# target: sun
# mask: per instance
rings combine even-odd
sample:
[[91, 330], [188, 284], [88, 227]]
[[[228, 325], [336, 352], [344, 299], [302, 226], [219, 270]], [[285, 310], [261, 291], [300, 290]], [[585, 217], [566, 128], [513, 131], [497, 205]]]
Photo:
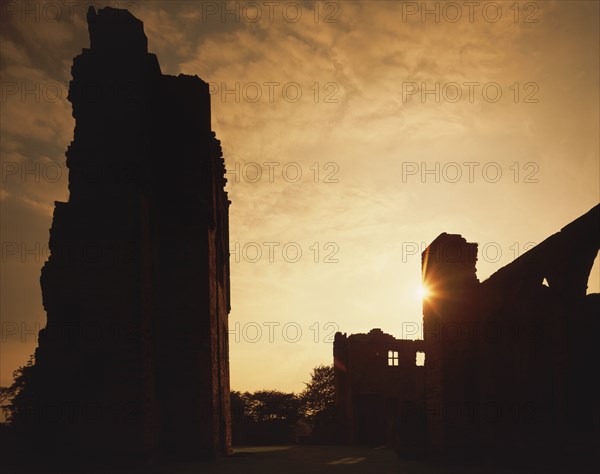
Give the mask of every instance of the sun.
[[431, 295], [431, 291], [425, 284], [418, 286], [416, 291], [418, 297], [423, 300], [428, 299]]

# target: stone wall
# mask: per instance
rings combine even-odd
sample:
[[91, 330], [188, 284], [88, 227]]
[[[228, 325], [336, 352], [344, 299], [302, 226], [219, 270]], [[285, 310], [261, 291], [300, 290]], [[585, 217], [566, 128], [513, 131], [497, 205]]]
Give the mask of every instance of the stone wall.
[[335, 404], [342, 442], [393, 446], [397, 444], [397, 437], [402, 435], [409, 420], [401, 415], [411, 410], [410, 404], [419, 403], [423, 395], [423, 383], [424, 367], [416, 365], [416, 354], [423, 350], [423, 340], [400, 340], [377, 329], [373, 329], [367, 334], [355, 334], [347, 336], [341, 333], [336, 333], [334, 343]]
[[427, 445], [431, 452], [471, 455], [475, 452], [493, 452], [502, 456], [534, 457], [546, 453], [569, 455], [587, 447], [600, 433], [597, 398], [592, 390], [599, 354], [593, 350], [599, 327], [600, 303], [599, 295], [586, 295], [588, 277], [600, 244], [600, 205], [596, 207], [480, 283], [475, 276], [476, 246], [457, 235], [441, 234], [423, 253], [423, 280], [432, 293], [423, 303], [424, 334], [426, 358], [425, 376]]
[[85, 453], [85, 457], [191, 459], [231, 452], [227, 323], [230, 306], [229, 285], [228, 205], [221, 148], [211, 129], [209, 85], [196, 76], [162, 76], [156, 55], [148, 53], [143, 24], [126, 10], [107, 8], [87, 12], [91, 46], [74, 59], [69, 95], [76, 121], [74, 139], [67, 151], [70, 196], [68, 203], [57, 202], [50, 237], [51, 254], [42, 271], [41, 283], [48, 324], [40, 333], [34, 380], [29, 388], [36, 397], [28, 424], [50, 451]]

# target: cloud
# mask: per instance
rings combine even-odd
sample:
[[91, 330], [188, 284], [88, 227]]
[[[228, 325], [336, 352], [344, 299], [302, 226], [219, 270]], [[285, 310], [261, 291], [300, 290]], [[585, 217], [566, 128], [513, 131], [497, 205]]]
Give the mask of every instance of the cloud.
[[[421, 319], [419, 306], [404, 296], [420, 276], [419, 260], [403, 262], [402, 243], [430, 241], [442, 231], [460, 232], [472, 241], [502, 240], [505, 244], [503, 259], [495, 264], [479, 262], [480, 277], [511, 261], [508, 246], [541, 239], [590, 208], [597, 200], [598, 152], [598, 2], [579, 2], [577, 9], [563, 2], [534, 3], [536, 23], [526, 23], [524, 10], [517, 21], [503, 3], [503, 17], [496, 23], [484, 21], [478, 9], [474, 20], [422, 22], [419, 15], [403, 21], [403, 2], [337, 2], [337, 10], [304, 10], [299, 22], [288, 21], [278, 9], [273, 21], [224, 18], [190, 2], [138, 2], [135, 14], [144, 21], [151, 52], [156, 53], [164, 73], [197, 75], [211, 84], [213, 127], [221, 141], [228, 170], [232, 244], [279, 242], [278, 253], [288, 241], [300, 244], [305, 256], [297, 263], [277, 262], [232, 262], [232, 323], [256, 320], [297, 320], [306, 328], [316, 321], [336, 321], [345, 333], [376, 326], [397, 335], [400, 322]], [[38, 183], [12, 176], [3, 186], [3, 209], [8, 209], [16, 236], [47, 240], [47, 225], [32, 226], [49, 217], [53, 201], [67, 199], [64, 151], [72, 138], [74, 124], [64, 91], [60, 100], [22, 100], [19, 89], [2, 103], [2, 161], [62, 167], [63, 179], [57, 183]], [[2, 23], [2, 80], [30, 84], [68, 83], [72, 57], [89, 45], [83, 12], [77, 12], [72, 22], [52, 24]], [[286, 375], [280, 388], [300, 387], [296, 372], [330, 359], [331, 345], [288, 344], [277, 348], [300, 364]], [[406, 162], [441, 168], [449, 162], [479, 162], [475, 182], [464, 179], [457, 183], [437, 182], [431, 174], [402, 175]], [[233, 387], [245, 389], [254, 383], [241, 362], [251, 356], [258, 365], [272, 361], [272, 345], [232, 345]], [[338, 264], [314, 263], [315, 241], [323, 258], [327, 241], [338, 244]], [[497, 162], [503, 169], [502, 181], [490, 184], [480, 174], [487, 162]], [[494, 82], [502, 88], [502, 98], [495, 104], [482, 95], [483, 84]], [[462, 99], [454, 103], [440, 94], [449, 82], [461, 85]], [[537, 163], [539, 183], [523, 183], [526, 162]], [[293, 182], [281, 173], [285, 165], [302, 169], [302, 180]], [[265, 371], [262, 383], [275, 386], [285, 370]], [[253, 183], [240, 173], [260, 164], [263, 178]], [[337, 166], [337, 183], [324, 183], [328, 162]], [[406, 97], [406, 83], [416, 83], [420, 90]], [[478, 82], [473, 102], [465, 82]], [[271, 182], [266, 162], [279, 162]], [[536, 102], [523, 102], [537, 86]], [[440, 92], [422, 95], [422, 85]], [[323, 21], [334, 11], [335, 23]], [[545, 216], [532, 223], [531, 215]]]

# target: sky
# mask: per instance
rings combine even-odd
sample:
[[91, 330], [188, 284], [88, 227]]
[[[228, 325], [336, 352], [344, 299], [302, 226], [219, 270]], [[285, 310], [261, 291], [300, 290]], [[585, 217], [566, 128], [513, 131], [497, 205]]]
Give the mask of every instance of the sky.
[[[213, 128], [223, 145], [230, 200], [231, 291], [230, 338], [231, 389], [252, 391], [265, 388], [299, 392], [314, 366], [333, 363], [333, 334], [367, 332], [375, 326], [397, 337], [419, 338], [422, 315], [419, 289], [421, 278], [420, 251], [442, 232], [462, 234], [469, 242], [479, 242], [478, 276], [480, 281], [599, 203], [599, 2], [575, 1], [503, 2], [297, 1], [270, 2], [149, 2], [1, 2], [0, 20], [0, 156], [1, 160], [0, 385], [10, 385], [13, 370], [25, 363], [36, 347], [36, 332], [46, 324], [39, 284], [40, 269], [48, 255], [47, 243], [54, 202], [68, 200], [68, 174], [64, 153], [73, 136], [74, 121], [67, 95], [72, 59], [90, 44], [84, 15], [89, 5], [127, 8], [144, 22], [150, 52], [157, 54], [163, 74], [195, 74], [210, 84]], [[590, 276], [588, 292], [600, 292], [598, 258]], [[175, 163], [176, 157], [165, 156], [165, 167]]]

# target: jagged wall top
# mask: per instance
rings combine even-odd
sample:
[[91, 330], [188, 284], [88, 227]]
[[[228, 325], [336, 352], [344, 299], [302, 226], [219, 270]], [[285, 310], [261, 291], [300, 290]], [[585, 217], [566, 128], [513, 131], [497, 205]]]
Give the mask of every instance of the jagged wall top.
[[97, 10], [92, 6], [90, 6], [87, 13], [87, 18], [91, 49], [98, 51], [105, 51], [113, 53], [125, 52], [148, 53], [147, 37], [144, 32], [143, 26], [143, 22], [135, 17], [127, 10], [108, 7]]

